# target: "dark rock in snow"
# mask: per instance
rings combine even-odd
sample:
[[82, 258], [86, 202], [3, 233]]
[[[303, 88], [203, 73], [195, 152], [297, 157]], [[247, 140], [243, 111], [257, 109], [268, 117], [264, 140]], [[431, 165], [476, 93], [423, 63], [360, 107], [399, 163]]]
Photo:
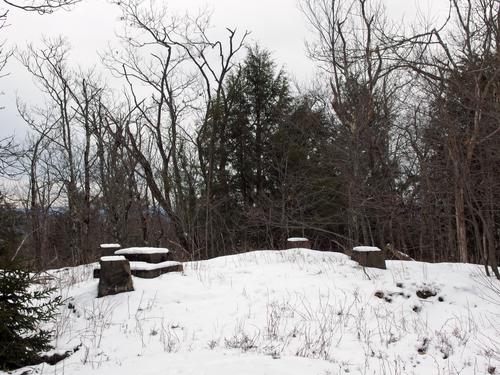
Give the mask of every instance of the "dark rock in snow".
[[72, 350], [64, 352], [65, 353], [55, 353], [51, 355], [44, 355], [40, 357], [40, 361], [48, 364], [52, 366], [67, 358], [79, 350], [81, 346], [81, 344], [80, 344]]
[[421, 344], [417, 349], [418, 353], [422, 355], [427, 353], [428, 348], [430, 341], [428, 338], [424, 338]]
[[420, 298], [425, 299], [436, 296], [437, 293], [435, 291], [428, 289], [422, 289], [416, 291], [416, 295]]
[[381, 299], [384, 298], [384, 293], [381, 291], [376, 291], [374, 295], [379, 298]]

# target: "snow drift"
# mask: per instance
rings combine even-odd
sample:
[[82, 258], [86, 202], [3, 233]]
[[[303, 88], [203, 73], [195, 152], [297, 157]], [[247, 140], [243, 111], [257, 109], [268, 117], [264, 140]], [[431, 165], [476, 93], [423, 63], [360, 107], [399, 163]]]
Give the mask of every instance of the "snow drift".
[[460, 264], [430, 264], [417, 262], [387, 261], [387, 270], [363, 269], [343, 254], [299, 249], [282, 251], [261, 251], [184, 264], [184, 273], [167, 274], [155, 279], [133, 279], [135, 291], [97, 299], [97, 280], [92, 279], [93, 265], [50, 271], [67, 301], [54, 326], [56, 351], [65, 352], [77, 349], [70, 357], [53, 366], [46, 364], [19, 370], [14, 374], [38, 373], [43, 374], [107, 375], [206, 374], [214, 375], [237, 374], [298, 374], [484, 374], [500, 372], [500, 298], [493, 288], [495, 281], [485, 278], [479, 266]]

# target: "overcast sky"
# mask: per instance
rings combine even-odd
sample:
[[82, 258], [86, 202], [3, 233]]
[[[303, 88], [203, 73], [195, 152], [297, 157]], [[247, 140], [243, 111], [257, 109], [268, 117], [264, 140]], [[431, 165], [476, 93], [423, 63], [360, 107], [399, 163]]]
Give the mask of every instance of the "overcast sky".
[[[304, 42], [308, 37], [308, 29], [297, 5], [297, 0], [171, 0], [166, 2], [173, 12], [182, 14], [188, 11], [196, 12], [207, 7], [213, 10], [212, 25], [214, 29], [223, 31], [227, 27], [251, 30], [250, 41], [257, 42], [272, 51], [274, 58], [279, 65], [283, 65], [289, 74], [300, 82], [306, 83], [314, 74], [314, 66], [305, 56]], [[59, 11], [54, 14], [42, 16], [11, 9], [8, 19], [10, 26], [1, 32], [0, 38], [7, 39], [10, 45], [16, 45], [21, 48], [29, 43], [38, 44], [43, 37], [56, 37], [60, 35], [65, 36], [72, 45], [71, 60], [85, 67], [100, 64], [98, 52], [103, 50], [116, 39], [115, 35], [121, 30], [119, 9], [105, 0], [84, 0], [70, 11]], [[5, 71], [10, 73], [7, 77], [0, 79], [0, 92], [5, 93], [0, 98], [0, 105], [5, 107], [0, 113], [0, 137], [15, 134], [21, 139], [25, 133], [25, 128], [18, 116], [15, 104], [16, 95], [28, 102], [40, 102], [40, 95], [33, 85], [31, 78], [15, 60], [12, 58]], [[397, 21], [402, 19], [413, 20], [418, 11], [431, 18], [436, 17], [443, 12], [447, 0], [385, 0], [384, 2], [391, 18]]]

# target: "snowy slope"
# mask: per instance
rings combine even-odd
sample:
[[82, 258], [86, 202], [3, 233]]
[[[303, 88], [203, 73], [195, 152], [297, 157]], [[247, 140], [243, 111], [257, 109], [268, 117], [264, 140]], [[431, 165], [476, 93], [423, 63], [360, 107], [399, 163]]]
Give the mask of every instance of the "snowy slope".
[[[500, 297], [483, 284], [488, 283], [479, 266], [459, 264], [431, 264], [416, 262], [387, 261], [388, 270], [362, 269], [345, 255], [301, 249], [283, 251], [261, 251], [186, 264], [184, 274], [167, 274], [155, 279], [134, 279], [135, 292], [97, 299], [97, 281], [91, 278], [92, 265], [51, 272], [68, 300], [56, 324], [58, 335], [55, 343], [58, 351], [80, 349], [56, 366], [42, 365], [28, 369], [33, 373], [43, 374], [108, 375], [172, 374], [213, 375], [247, 374], [293, 375], [318, 374], [477, 374], [500, 373]], [[14, 373], [24, 374], [26, 368]]]

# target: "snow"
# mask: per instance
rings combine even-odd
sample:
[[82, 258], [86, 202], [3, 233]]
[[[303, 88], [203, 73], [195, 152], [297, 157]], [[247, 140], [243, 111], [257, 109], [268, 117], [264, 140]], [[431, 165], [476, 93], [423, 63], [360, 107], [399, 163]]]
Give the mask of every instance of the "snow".
[[118, 256], [114, 255], [116, 256], [104, 256], [100, 258], [100, 261], [106, 262], [109, 261], [109, 262], [116, 261], [123, 261], [127, 259], [123, 256]]
[[180, 262], [172, 261], [167, 261], [159, 263], [150, 263], [139, 261], [132, 261], [131, 263], [130, 261], [130, 266], [131, 270], [144, 271], [154, 270], [167, 267], [176, 266], [181, 264]]
[[381, 249], [377, 247], [367, 246], [358, 246], [353, 248], [353, 251], [360, 252], [376, 252], [381, 251]]
[[[167, 261], [159, 263], [150, 263], [139, 261], [130, 261], [130, 270], [145, 271], [154, 270], [167, 267], [176, 266], [182, 263], [173, 261]], [[125, 256], [110, 256], [108, 257], [101, 257], [101, 261], [104, 258], [114, 258], [112, 259], [106, 259], [110, 261], [117, 260], [126, 260]], [[100, 265], [97, 265], [93, 268], [100, 269]]]
[[287, 241], [290, 242], [305, 242], [309, 240], [307, 238], [293, 237], [292, 238], [288, 238]]
[[161, 253], [164, 254], [169, 252], [170, 251], [166, 248], [144, 247], [129, 247], [131, 248], [126, 248], [119, 250], [115, 251], [115, 255], [134, 254], [157, 254]]
[[108, 248], [119, 248], [122, 246], [119, 244], [101, 244], [100, 247], [101, 248], [105, 249]]
[[[497, 281], [486, 277], [481, 266], [465, 264], [431, 264], [419, 262], [387, 261], [387, 270], [363, 269], [344, 254], [301, 249], [280, 251], [259, 251], [198, 262], [184, 263], [184, 273], [168, 273], [154, 279], [133, 278], [135, 291], [96, 299], [98, 280], [91, 279], [94, 264], [50, 272], [65, 298], [74, 308], [62, 307], [56, 325], [55, 350], [70, 350], [81, 345], [79, 350], [55, 366], [39, 365], [32, 368], [34, 374], [102, 375], [107, 374], [134, 375], [233, 375], [415, 374], [485, 374], [494, 367], [500, 369], [500, 339], [498, 335], [500, 296], [493, 291]], [[423, 290], [437, 294], [424, 299], [418, 297], [416, 293]], [[12, 375], [21, 375], [27, 369], [20, 369]]]

